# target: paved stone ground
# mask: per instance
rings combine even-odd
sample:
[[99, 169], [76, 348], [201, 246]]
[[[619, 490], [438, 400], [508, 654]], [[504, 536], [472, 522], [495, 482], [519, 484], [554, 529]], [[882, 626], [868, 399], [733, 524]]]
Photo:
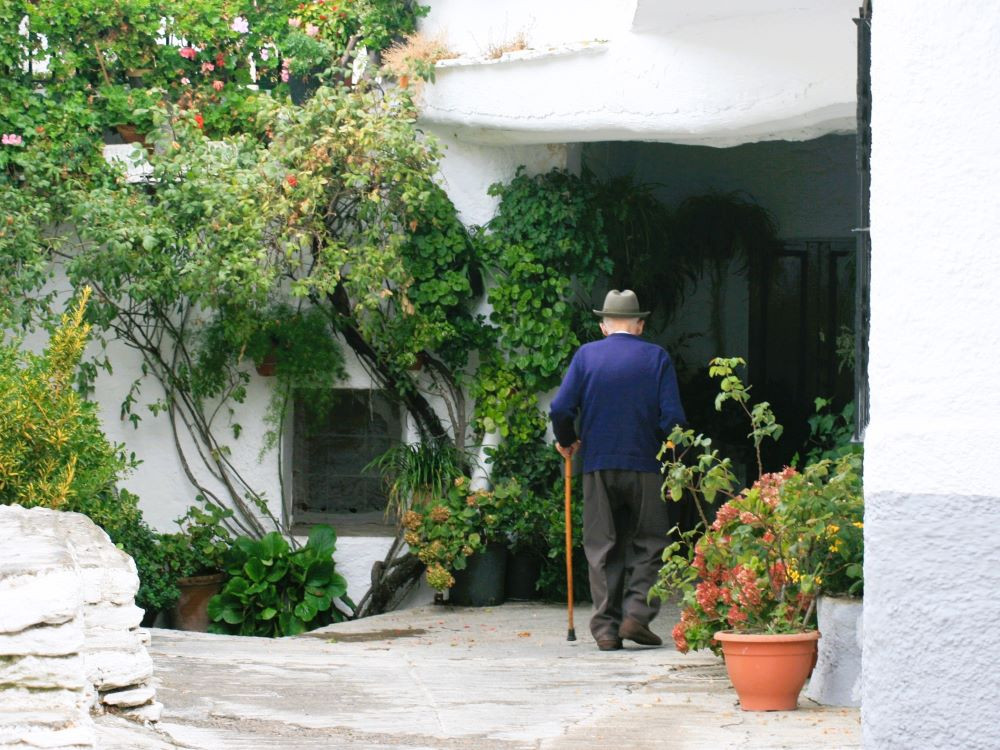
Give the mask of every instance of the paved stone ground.
[[[693, 750], [807, 748], [861, 748], [858, 710], [820, 707], [803, 698], [797, 712], [749, 713], [740, 711], [721, 662], [708, 652], [681, 655], [669, 644], [661, 648], [628, 647], [618, 652], [599, 652], [588, 635], [586, 610], [577, 610], [577, 642], [567, 642], [565, 608], [538, 604], [508, 604], [493, 608], [424, 607], [337, 625], [300, 637], [276, 640], [224, 637], [154, 629], [151, 649], [164, 715], [157, 730], [143, 729], [109, 716], [99, 720], [99, 730], [104, 750], [164, 750], [171, 748], [218, 750], [341, 748], [376, 750], [579, 750], [592, 748]], [[664, 635], [676, 618], [666, 610], [653, 628]]]

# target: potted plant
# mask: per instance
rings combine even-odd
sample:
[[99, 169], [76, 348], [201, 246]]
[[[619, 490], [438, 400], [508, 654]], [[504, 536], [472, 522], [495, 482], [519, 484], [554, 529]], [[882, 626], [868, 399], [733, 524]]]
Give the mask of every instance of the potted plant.
[[179, 596], [172, 610], [172, 621], [174, 629], [203, 632], [207, 631], [209, 624], [207, 606], [210, 599], [220, 591], [225, 580], [224, 563], [233, 539], [223, 523], [233, 512], [206, 502], [204, 510], [193, 506], [177, 522], [181, 530], [175, 533], [161, 535], [160, 543], [164, 549], [168, 569], [175, 578]]
[[456, 477], [462, 476], [465, 459], [453, 441], [445, 438], [409, 443], [396, 443], [364, 467], [364, 471], [377, 470], [381, 476], [387, 497], [386, 516], [400, 519], [415, 501], [423, 503], [432, 498], [445, 496]]
[[333, 333], [329, 320], [319, 308], [312, 307], [297, 310], [285, 304], [278, 304], [263, 311], [260, 320], [254, 327], [245, 342], [245, 355], [254, 361], [258, 374], [265, 377], [276, 375], [290, 381], [309, 383], [319, 376], [329, 380], [343, 374], [343, 355]]
[[[827, 542], [837, 494], [845, 480], [843, 472], [831, 473], [831, 463], [825, 460], [807, 467], [801, 474], [793, 468], [765, 475], [760, 459], [762, 440], [779, 437], [782, 431], [767, 403], [750, 404], [750, 390], [735, 373], [742, 359], [715, 359], [709, 374], [721, 379], [716, 409], [731, 399], [739, 405], [748, 419], [759, 475], [750, 488], [734, 493], [737, 482], [729, 461], [712, 448], [711, 440], [690, 430], [675, 429], [664, 448], [665, 487], [671, 499], [680, 500], [686, 493], [694, 498], [702, 523], [666, 548], [659, 578], [649, 595], [663, 599], [679, 591], [682, 599], [682, 616], [672, 633], [679, 651], [706, 647], [722, 654], [744, 710], [790, 710], [796, 708], [798, 695], [814, 663], [816, 642], [815, 599], [832, 562]], [[709, 523], [705, 507], [721, 495], [729, 498]], [[691, 459], [686, 457], [693, 448], [701, 451]]]
[[549, 497], [539, 495], [523, 487], [520, 492], [510, 495], [506, 528], [508, 552], [505, 598], [517, 600], [531, 600], [539, 597], [538, 582], [541, 575], [543, 559], [548, 551], [547, 531], [552, 523], [551, 512], [554, 507], [561, 512], [562, 508]]
[[510, 498], [520, 491], [515, 481], [509, 481], [497, 486], [493, 491], [472, 490], [469, 478], [461, 475], [450, 484], [442, 495], [416, 498], [410, 509], [403, 514], [404, 539], [411, 549], [427, 567], [426, 578], [431, 587], [442, 592], [450, 590], [449, 602], [470, 606], [484, 606], [501, 603], [504, 599], [505, 571], [506, 566], [505, 523]]
[[147, 135], [153, 128], [153, 119], [152, 112], [159, 100], [155, 91], [118, 84], [108, 84], [100, 87], [98, 102], [102, 107], [106, 126], [117, 131], [125, 143], [137, 143], [145, 146]]
[[336, 571], [333, 556], [336, 546], [336, 534], [330, 525], [320, 524], [311, 528], [307, 543], [294, 549], [280, 533], [272, 532], [259, 539], [239, 536], [225, 555], [225, 568], [230, 577], [220, 594], [211, 598], [207, 609], [212, 621], [210, 631], [216, 633], [270, 637], [292, 636], [346, 619], [355, 607], [348, 595], [346, 579]]

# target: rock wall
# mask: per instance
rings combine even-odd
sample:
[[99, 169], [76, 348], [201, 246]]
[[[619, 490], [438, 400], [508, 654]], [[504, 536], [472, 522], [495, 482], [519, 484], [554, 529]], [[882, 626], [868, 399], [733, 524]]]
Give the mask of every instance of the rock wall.
[[113, 545], [105, 533], [88, 518], [80, 514], [3, 505], [0, 509], [0, 537], [6, 541], [0, 549], [0, 748], [94, 748], [96, 740], [91, 714], [110, 710], [139, 721], [157, 721], [162, 710], [152, 684], [153, 664], [146, 650], [149, 634], [139, 628], [143, 613], [133, 602], [140, 583], [133, 560]]

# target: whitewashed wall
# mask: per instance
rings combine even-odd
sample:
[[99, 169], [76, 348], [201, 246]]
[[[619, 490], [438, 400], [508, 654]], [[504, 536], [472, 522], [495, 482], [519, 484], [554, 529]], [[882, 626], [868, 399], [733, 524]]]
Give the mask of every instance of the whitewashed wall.
[[871, 421], [866, 438], [866, 487], [863, 733], [866, 748], [1000, 748], [1000, 724], [995, 716], [1000, 680], [990, 642], [1000, 620], [1000, 543], [1000, 498], [995, 467], [1000, 435], [1000, 390], [994, 385], [1000, 362], [1000, 214], [996, 184], [1000, 166], [1000, 77], [995, 63], [1000, 35], [1000, 8], [989, 0], [963, 0], [943, 6], [931, 0], [883, 0], [874, 6], [872, 66], [873, 112], [872, 202]]
[[[636, 140], [732, 145], [755, 140], [810, 138], [837, 130], [852, 130], [854, 117], [854, 0], [763, 0], [754, 3], [713, 0], [691, 3], [609, 0], [605, 2], [438, 0], [421, 28], [431, 34], [440, 34], [461, 58], [439, 62], [435, 85], [426, 87], [423, 120], [455, 131], [464, 140], [496, 144]], [[489, 49], [522, 35], [529, 48], [492, 59]]]

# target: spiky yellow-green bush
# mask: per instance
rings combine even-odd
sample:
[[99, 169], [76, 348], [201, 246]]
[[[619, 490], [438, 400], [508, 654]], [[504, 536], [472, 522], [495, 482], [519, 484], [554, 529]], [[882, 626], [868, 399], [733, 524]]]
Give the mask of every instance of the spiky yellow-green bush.
[[88, 499], [110, 491], [127, 463], [120, 448], [111, 445], [102, 432], [94, 404], [85, 402], [73, 387], [74, 374], [86, 343], [90, 327], [82, 320], [90, 292], [89, 288], [84, 290], [72, 309], [62, 317], [61, 324], [51, 337], [48, 348], [40, 355], [21, 350], [15, 343], [6, 342], [0, 345], [0, 464], [0, 503], [62, 508], [75, 499]]

